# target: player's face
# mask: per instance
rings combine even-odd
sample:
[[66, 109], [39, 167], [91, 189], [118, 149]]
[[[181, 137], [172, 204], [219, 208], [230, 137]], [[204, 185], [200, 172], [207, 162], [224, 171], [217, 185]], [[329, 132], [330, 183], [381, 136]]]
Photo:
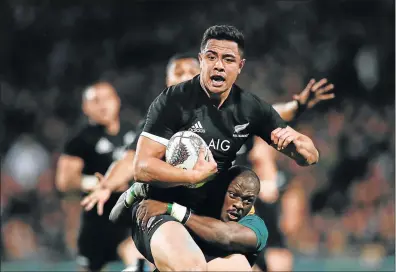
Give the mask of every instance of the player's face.
[[237, 221], [248, 214], [254, 204], [258, 194], [259, 190], [254, 182], [247, 181], [241, 178], [237, 178], [233, 180], [229, 186], [224, 199], [224, 202], [221, 213], [221, 220], [225, 222], [232, 221]]
[[105, 125], [114, 120], [118, 117], [120, 106], [120, 101], [118, 96], [116, 92], [112, 86], [107, 84], [103, 84], [96, 86], [92, 89], [92, 93], [86, 97], [83, 105], [85, 114], [94, 121], [100, 124]]
[[167, 87], [178, 84], [185, 81], [192, 79], [195, 76], [200, 73], [199, 63], [196, 59], [192, 58], [187, 58], [183, 59], [179, 59], [174, 61], [168, 68], [166, 81]]
[[230, 90], [236, 80], [244, 65], [245, 60], [241, 58], [237, 43], [232, 41], [210, 39], [199, 55], [200, 66], [201, 70], [201, 79], [208, 90], [213, 93], [220, 94]]

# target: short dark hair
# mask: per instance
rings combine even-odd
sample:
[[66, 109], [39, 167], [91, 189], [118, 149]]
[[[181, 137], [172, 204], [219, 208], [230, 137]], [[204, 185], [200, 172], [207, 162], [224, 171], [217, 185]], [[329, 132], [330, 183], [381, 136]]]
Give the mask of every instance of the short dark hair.
[[194, 59], [198, 61], [197, 55], [192, 54], [192, 53], [187, 52], [185, 53], [178, 53], [172, 56], [169, 60], [166, 67], [166, 71], [168, 71], [173, 62], [178, 61], [176, 60], [187, 59]]
[[260, 190], [260, 180], [256, 173], [251, 169], [247, 167], [238, 165], [234, 165], [226, 171], [222, 172], [220, 175], [219, 180], [223, 181], [219, 184], [219, 192], [225, 192], [229, 186], [236, 178], [240, 178], [241, 179], [245, 182], [250, 182], [255, 183], [256, 187], [257, 185], [258, 190]]
[[260, 185], [260, 180], [256, 173], [251, 169], [247, 167], [238, 165], [235, 165], [228, 169], [227, 173], [228, 179], [229, 177], [230, 182], [236, 178], [238, 177], [242, 178], [251, 182], [257, 183], [257, 185]]
[[201, 43], [201, 48], [199, 49], [203, 50], [210, 39], [222, 40], [233, 41], [237, 43], [241, 56], [243, 56], [245, 45], [244, 37], [241, 31], [239, 31], [236, 27], [228, 25], [215, 25], [208, 28], [203, 35], [203, 37]]

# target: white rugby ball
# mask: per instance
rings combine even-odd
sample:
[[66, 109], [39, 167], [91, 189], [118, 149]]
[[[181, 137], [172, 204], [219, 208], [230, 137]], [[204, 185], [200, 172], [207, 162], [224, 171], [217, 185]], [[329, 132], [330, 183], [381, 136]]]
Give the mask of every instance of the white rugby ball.
[[167, 147], [165, 156], [166, 162], [170, 164], [175, 167], [188, 170], [193, 169], [198, 159], [199, 155], [200, 147], [205, 145], [205, 158], [208, 159], [208, 147], [204, 140], [200, 136], [193, 132], [189, 131], [180, 131], [173, 135], [169, 141]]

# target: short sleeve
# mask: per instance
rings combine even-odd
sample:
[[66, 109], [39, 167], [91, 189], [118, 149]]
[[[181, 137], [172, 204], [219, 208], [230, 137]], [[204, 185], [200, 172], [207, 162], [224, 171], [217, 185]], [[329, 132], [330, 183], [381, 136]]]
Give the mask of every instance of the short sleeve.
[[138, 141], [141, 134], [144, 128], [145, 124], [145, 119], [138, 124], [138, 126], [136, 132], [136, 136], [133, 141], [133, 142], [128, 145], [126, 149], [129, 150], [136, 150]]
[[273, 107], [269, 104], [260, 100], [257, 98], [258, 105], [257, 106], [255, 116], [256, 119], [255, 126], [256, 131], [255, 132], [256, 136], [259, 136], [269, 144], [271, 144], [271, 132], [277, 128], [286, 128], [287, 124], [280, 116]]
[[265, 246], [267, 242], [268, 236], [268, 230], [264, 222], [261, 218], [256, 215], [247, 215], [239, 221], [237, 222], [240, 224], [244, 226], [253, 230], [257, 237], [257, 251], [261, 251]]
[[171, 87], [162, 92], [152, 103], [149, 108], [146, 119], [146, 123], [144, 127], [143, 131], [141, 135], [149, 138], [164, 145], [167, 145], [169, 139], [180, 129], [180, 125], [182, 118], [182, 113], [179, 102], [174, 92], [174, 87]]
[[71, 156], [75, 156], [84, 159], [84, 150], [86, 149], [87, 145], [86, 141], [85, 141], [82, 133], [78, 133], [67, 139], [63, 149], [63, 154], [65, 154]]

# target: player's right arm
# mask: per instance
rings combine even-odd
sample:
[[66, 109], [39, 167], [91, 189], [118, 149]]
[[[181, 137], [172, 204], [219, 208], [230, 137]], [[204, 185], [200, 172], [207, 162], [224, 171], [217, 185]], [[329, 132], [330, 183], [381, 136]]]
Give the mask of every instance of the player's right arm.
[[255, 135], [260, 137], [280, 152], [295, 160], [300, 166], [309, 166], [317, 163], [319, 159], [319, 153], [312, 141], [309, 137], [296, 131], [286, 124], [285, 122], [274, 109], [271, 105], [261, 101], [257, 98], [257, 104], [255, 115]]
[[56, 177], [56, 186], [59, 191], [64, 192], [81, 189], [82, 171], [84, 165], [84, 161], [79, 157], [62, 154], [59, 159], [57, 164]]
[[82, 171], [84, 166], [84, 151], [87, 146], [81, 132], [75, 136], [69, 139], [64, 146], [64, 150], [57, 163], [56, 178], [56, 186], [59, 191], [64, 192], [75, 190], [87, 190], [91, 189], [95, 186], [96, 178], [93, 176], [86, 176], [82, 175]]
[[209, 243], [215, 246], [228, 251], [237, 251], [243, 253], [256, 252], [264, 248], [268, 237], [268, 230], [263, 221], [255, 215], [248, 215], [237, 222], [224, 222], [214, 218], [202, 216], [194, 214], [187, 208], [177, 204], [170, 204], [153, 200], [143, 200], [140, 205], [137, 211], [137, 221], [144, 229], [150, 217], [168, 213], [177, 220], [185, 225], [199, 237]]
[[211, 155], [208, 163], [204, 158], [202, 151], [200, 157], [194, 169], [187, 170], [176, 168], [163, 161], [165, 154], [168, 141], [175, 133], [179, 131], [183, 117], [181, 107], [175, 96], [172, 92], [173, 86], [163, 92], [154, 100], [149, 109], [144, 130], [139, 138], [134, 163], [134, 178], [138, 181], [158, 186], [167, 187], [194, 184], [201, 182], [217, 172], [217, 165]]

